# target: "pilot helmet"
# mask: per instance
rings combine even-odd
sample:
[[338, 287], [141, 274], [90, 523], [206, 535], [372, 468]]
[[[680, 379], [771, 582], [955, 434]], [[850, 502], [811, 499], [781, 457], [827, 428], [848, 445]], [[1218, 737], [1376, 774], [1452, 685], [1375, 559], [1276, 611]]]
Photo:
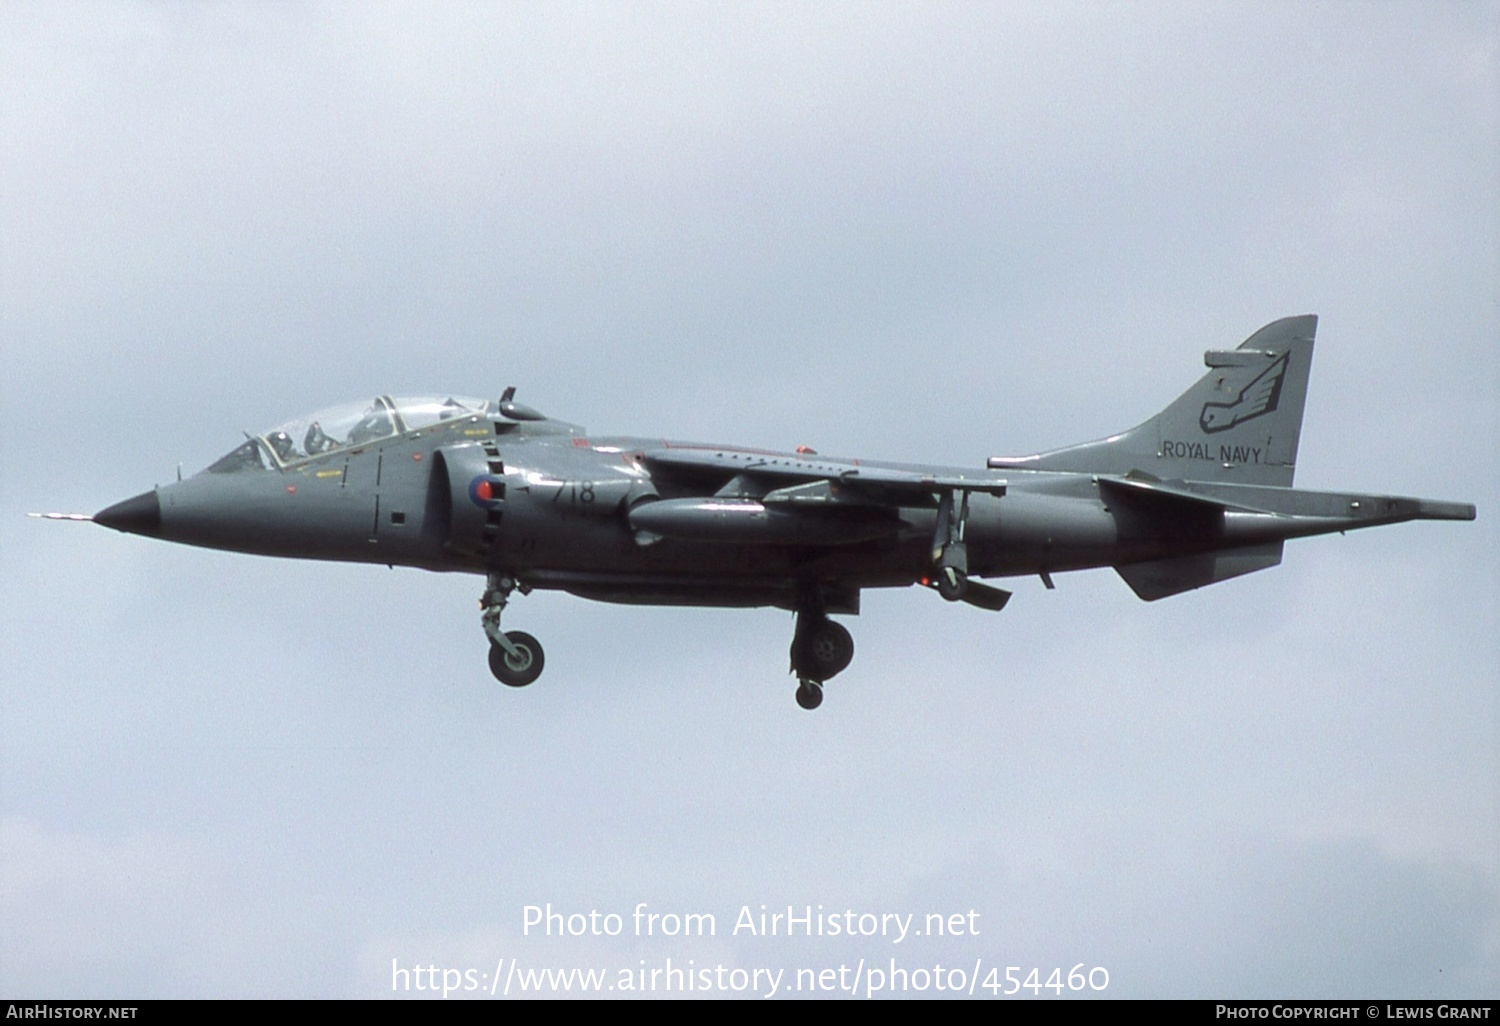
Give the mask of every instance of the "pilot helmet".
[[268, 436], [268, 441], [278, 457], [284, 461], [290, 459], [294, 454], [294, 445], [289, 435], [284, 431], [277, 431]]

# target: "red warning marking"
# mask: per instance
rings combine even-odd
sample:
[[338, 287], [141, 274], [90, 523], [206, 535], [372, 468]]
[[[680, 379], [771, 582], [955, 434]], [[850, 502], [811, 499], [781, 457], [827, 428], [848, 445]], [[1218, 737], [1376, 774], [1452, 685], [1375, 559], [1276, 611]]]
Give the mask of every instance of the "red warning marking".
[[576, 437], [572, 439], [572, 447], [585, 448], [589, 447], [589, 441], [585, 438], [578, 438]]

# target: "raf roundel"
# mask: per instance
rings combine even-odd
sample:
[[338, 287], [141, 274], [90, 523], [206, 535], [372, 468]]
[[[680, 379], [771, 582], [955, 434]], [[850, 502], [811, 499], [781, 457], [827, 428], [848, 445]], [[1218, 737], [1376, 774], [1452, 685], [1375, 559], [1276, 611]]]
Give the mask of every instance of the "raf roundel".
[[471, 501], [477, 506], [484, 509], [493, 508], [497, 503], [503, 484], [499, 479], [484, 475], [478, 475], [471, 481], [468, 491]]

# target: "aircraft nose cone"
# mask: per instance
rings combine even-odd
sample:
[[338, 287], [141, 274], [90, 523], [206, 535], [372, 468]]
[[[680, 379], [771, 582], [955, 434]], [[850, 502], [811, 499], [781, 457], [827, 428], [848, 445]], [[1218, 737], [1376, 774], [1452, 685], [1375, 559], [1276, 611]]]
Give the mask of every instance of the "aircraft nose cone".
[[157, 493], [153, 490], [125, 500], [111, 506], [93, 516], [95, 522], [120, 531], [155, 537], [159, 536], [161, 531], [161, 508]]

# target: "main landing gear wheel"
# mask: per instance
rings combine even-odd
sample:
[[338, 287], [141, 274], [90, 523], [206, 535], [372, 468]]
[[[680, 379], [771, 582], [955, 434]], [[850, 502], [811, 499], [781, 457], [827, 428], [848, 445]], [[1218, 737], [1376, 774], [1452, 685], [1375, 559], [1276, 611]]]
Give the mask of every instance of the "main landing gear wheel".
[[514, 654], [508, 652], [497, 644], [492, 644], [489, 653], [489, 665], [492, 673], [502, 683], [511, 687], [523, 687], [532, 683], [541, 675], [544, 667], [544, 653], [540, 644], [533, 636], [521, 631], [506, 632], [505, 637], [516, 650]]
[[851, 664], [854, 653], [854, 643], [851, 635], [842, 625], [826, 618], [822, 618], [807, 629], [800, 640], [800, 651], [795, 662], [795, 668], [813, 681], [821, 683], [835, 677]]
[[959, 601], [965, 597], [967, 590], [968, 580], [966, 576], [961, 574], [955, 566], [942, 566], [937, 576], [937, 589], [942, 597], [949, 601]]
[[823, 699], [823, 684], [847, 668], [853, 659], [854, 644], [850, 633], [841, 625], [829, 619], [824, 613], [821, 597], [815, 595], [798, 604], [797, 624], [790, 650], [791, 671], [799, 678], [795, 701], [804, 709], [813, 710], [820, 706]]

